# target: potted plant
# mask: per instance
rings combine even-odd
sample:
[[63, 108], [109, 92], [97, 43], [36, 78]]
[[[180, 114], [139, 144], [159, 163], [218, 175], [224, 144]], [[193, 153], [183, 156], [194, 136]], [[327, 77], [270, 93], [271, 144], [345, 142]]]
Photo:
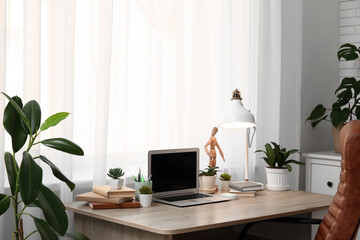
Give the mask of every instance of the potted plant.
[[200, 175], [199, 173], [200, 179], [200, 190], [211, 192], [215, 192], [216, 173], [217, 173], [219, 167], [215, 166], [216, 167], [211, 167], [209, 166], [203, 170], [200, 170]]
[[142, 186], [139, 190], [139, 197], [140, 203], [142, 207], [149, 207], [151, 206], [152, 198], [152, 190], [147, 186]]
[[[38, 159], [49, 166], [52, 170], [54, 176], [66, 184], [72, 192], [76, 185], [71, 181], [46, 157], [42, 155], [34, 156], [30, 152], [31, 148], [37, 144], [42, 144], [48, 147], [64, 152], [75, 155], [84, 155], [83, 150], [76, 144], [64, 138], [53, 138], [41, 140], [38, 139], [39, 134], [51, 127], [55, 126], [70, 115], [66, 112], [60, 112], [53, 115], [48, 118], [41, 124], [41, 109], [38, 103], [34, 99], [23, 105], [21, 98], [16, 96], [11, 98], [7, 95], [3, 93], [9, 101], [4, 111], [3, 120], [4, 127], [11, 137], [12, 143], [12, 153], [5, 151], [4, 158], [11, 194], [6, 194], [0, 193], [0, 215], [4, 214], [8, 209], [11, 201], [14, 211], [15, 225], [15, 229], [12, 235], [14, 240], [27, 239], [34, 234], [40, 234], [41, 239], [58, 239], [58, 236], [65, 236], [74, 239], [89, 239], [84, 234], [67, 232], [68, 228], [68, 220], [65, 207], [55, 193], [43, 184], [43, 171], [41, 167], [34, 159]], [[37, 229], [24, 236], [23, 221], [23, 215], [30, 216], [33, 220]], [[26, 212], [27, 207], [36, 207], [40, 209], [44, 217], [38, 217]], [[26, 149], [22, 154], [22, 160], [16, 159], [16, 153], [23, 147], [26, 142], [28, 142]]]
[[[342, 127], [348, 122], [354, 119], [360, 119], [360, 82], [354, 77], [345, 77], [342, 81], [338, 88], [335, 91], [336, 97], [337, 97], [336, 101], [332, 104], [331, 108], [325, 108], [322, 104], [318, 104], [312, 111], [310, 115], [306, 120], [311, 122], [312, 127], [314, 128], [322, 121], [328, 121], [332, 123], [332, 127], [334, 147], [336, 152], [340, 152], [339, 139], [339, 133]], [[343, 58], [347, 61], [352, 60], [359, 59], [360, 49], [354, 45], [350, 44], [345, 44], [340, 47], [337, 55], [339, 60]], [[330, 112], [330, 118], [329, 116], [327, 112]]]
[[229, 188], [231, 177], [232, 176], [226, 173], [222, 173], [224, 174], [221, 174], [219, 180], [220, 178], [221, 184], [221, 191], [224, 192], [229, 192], [230, 188]]
[[123, 185], [124, 181], [124, 179], [120, 178], [126, 173], [120, 168], [111, 168], [108, 170], [107, 177], [108, 175], [111, 179], [109, 183], [111, 189], [121, 189]]
[[[269, 190], [280, 191], [284, 191], [289, 189], [288, 178], [288, 172], [292, 171], [291, 163], [301, 165], [306, 165], [299, 161], [292, 159], [288, 160], [288, 157], [293, 154], [298, 153], [301, 155], [301, 152], [297, 149], [287, 151], [286, 148], [283, 148], [275, 142], [270, 142], [272, 144], [266, 143], [265, 146], [265, 150], [259, 150], [255, 151], [255, 153], [259, 152], [263, 152], [266, 156], [261, 158], [269, 165], [266, 167], [267, 179], [268, 182], [267, 187]], [[272, 148], [271, 144], [274, 146]]]

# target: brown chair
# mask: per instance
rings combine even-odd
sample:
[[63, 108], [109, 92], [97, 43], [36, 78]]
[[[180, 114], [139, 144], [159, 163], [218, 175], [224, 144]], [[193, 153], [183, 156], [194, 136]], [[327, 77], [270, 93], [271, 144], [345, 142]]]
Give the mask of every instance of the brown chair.
[[[354, 120], [344, 126], [340, 133], [340, 146], [342, 155], [341, 166], [340, 180], [336, 194], [325, 216], [320, 224], [315, 240], [355, 240], [359, 228], [360, 220], [360, 120]], [[300, 223], [304, 223], [309, 220], [310, 225], [317, 221], [316, 220], [308, 219], [296, 219], [289, 221], [293, 223], [300, 221]], [[245, 236], [244, 232], [240, 235], [240, 239], [254, 239], [254, 236]], [[292, 218], [275, 219], [274, 222], [288, 222], [286, 221]]]

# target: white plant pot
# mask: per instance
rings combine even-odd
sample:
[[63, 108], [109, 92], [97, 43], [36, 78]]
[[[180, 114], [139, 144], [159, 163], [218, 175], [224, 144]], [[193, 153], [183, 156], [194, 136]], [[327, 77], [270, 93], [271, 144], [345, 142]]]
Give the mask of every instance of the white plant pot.
[[288, 171], [287, 169], [283, 169], [271, 168], [266, 167], [265, 170], [266, 170], [267, 178], [267, 188], [268, 190], [277, 191], [285, 191], [289, 189], [288, 178]]
[[221, 181], [221, 191], [224, 192], [229, 192], [230, 190], [230, 186], [229, 188], [230, 181]]
[[152, 190], [152, 181], [150, 182], [134, 182], [134, 186], [136, 191], [135, 194], [136, 200], [139, 200], [139, 190], [142, 186], [146, 186], [150, 188], [151, 192]]
[[213, 175], [215, 176], [201, 176], [200, 179], [200, 189], [209, 190], [215, 189], [215, 184], [217, 175]]
[[141, 206], [144, 207], [149, 207], [151, 206], [152, 198], [152, 194], [139, 194], [139, 198]]
[[124, 181], [124, 179], [120, 178], [118, 179], [111, 179], [109, 182], [110, 188], [113, 189], [121, 189], [123, 185]]

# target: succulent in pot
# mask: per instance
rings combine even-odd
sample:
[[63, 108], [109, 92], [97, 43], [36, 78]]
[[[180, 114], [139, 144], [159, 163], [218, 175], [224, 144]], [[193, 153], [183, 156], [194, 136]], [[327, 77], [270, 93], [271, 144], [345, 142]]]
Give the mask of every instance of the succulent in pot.
[[124, 179], [120, 178], [126, 173], [120, 168], [111, 168], [108, 170], [107, 177], [108, 175], [111, 179], [112, 178], [109, 183], [110, 183], [110, 188], [113, 189], [121, 189], [123, 185], [124, 181]]
[[265, 143], [265, 150], [258, 150], [254, 152], [256, 153], [261, 152], [265, 154], [265, 157], [260, 157], [269, 165], [264, 169], [266, 169], [267, 177], [268, 182], [267, 187], [269, 190], [282, 191], [289, 189], [288, 178], [288, 172], [291, 172], [292, 170], [291, 164], [305, 165], [304, 163], [293, 159], [287, 159], [292, 155], [297, 153], [301, 155], [301, 152], [297, 149], [293, 149], [288, 151], [275, 142]]
[[152, 198], [152, 193], [153, 193], [150, 187], [146, 186], [142, 186], [139, 190], [139, 197], [140, 203], [142, 207], [149, 207], [151, 206]]
[[200, 170], [200, 175], [199, 173], [200, 179], [200, 190], [210, 193], [216, 192], [215, 191], [215, 189], [216, 175], [219, 167], [215, 166], [216, 167], [211, 167], [209, 166], [203, 170]]
[[219, 178], [221, 182], [221, 191], [224, 192], [229, 192], [230, 190], [230, 186], [229, 188], [231, 177], [231, 175], [227, 173], [222, 173]]

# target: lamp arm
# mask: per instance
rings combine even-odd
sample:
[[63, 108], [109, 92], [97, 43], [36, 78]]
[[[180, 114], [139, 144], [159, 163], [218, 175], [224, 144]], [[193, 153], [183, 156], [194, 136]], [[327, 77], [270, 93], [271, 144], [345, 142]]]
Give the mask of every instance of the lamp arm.
[[252, 145], [253, 139], [257, 128], [256, 127], [255, 125], [253, 128], [254, 130], [252, 135], [250, 139], [250, 128], [247, 128], [247, 135], [248, 147], [250, 148]]

